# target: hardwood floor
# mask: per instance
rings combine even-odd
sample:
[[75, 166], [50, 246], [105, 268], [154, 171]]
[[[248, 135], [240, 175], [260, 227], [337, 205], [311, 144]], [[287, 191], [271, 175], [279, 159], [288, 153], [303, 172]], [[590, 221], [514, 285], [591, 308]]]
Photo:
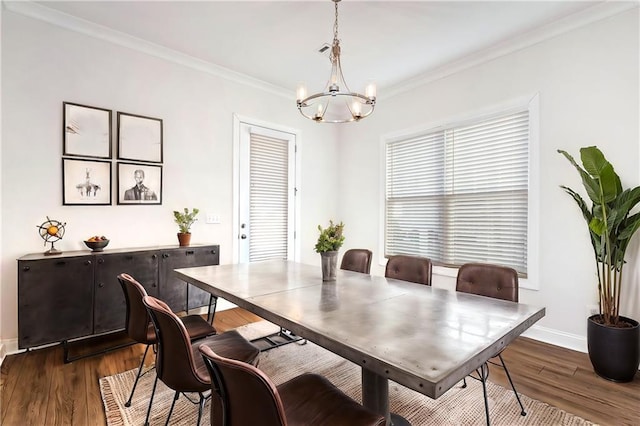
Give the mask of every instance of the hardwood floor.
[[[8, 426], [19, 425], [102, 425], [106, 424], [98, 382], [99, 378], [137, 367], [144, 350], [144, 345], [133, 345], [97, 356], [81, 359], [64, 365], [62, 347], [58, 345], [52, 347], [9, 356], [3, 362], [0, 379], [0, 424]], [[519, 338], [504, 351], [503, 356], [519, 392], [563, 409], [593, 422], [605, 425], [640, 425], [640, 373], [632, 383], [618, 384], [601, 379], [593, 372], [587, 355], [524, 338]], [[237, 308], [216, 313], [215, 326], [221, 332], [248, 323], [260, 320], [260, 318], [242, 309]], [[492, 367], [490, 380], [509, 388], [506, 377], [502, 369]], [[85, 345], [77, 350], [95, 350], [96, 344], [89, 348]]]

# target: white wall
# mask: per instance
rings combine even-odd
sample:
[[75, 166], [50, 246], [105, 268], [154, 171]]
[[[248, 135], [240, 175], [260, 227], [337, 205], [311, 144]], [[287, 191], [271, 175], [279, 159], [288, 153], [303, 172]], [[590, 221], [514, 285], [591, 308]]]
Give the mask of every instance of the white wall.
[[[338, 176], [324, 171], [331, 169], [336, 147], [335, 130], [304, 119], [296, 110], [293, 88], [290, 99], [230, 81], [140, 52], [4, 10], [2, 17], [2, 184], [1, 249], [0, 338], [14, 346], [17, 335], [17, 258], [25, 254], [46, 251], [36, 229], [46, 216], [66, 222], [66, 235], [55, 247], [64, 251], [87, 249], [81, 241], [94, 234], [110, 237], [110, 248], [162, 245], [177, 245], [177, 227], [173, 221], [172, 210], [184, 207], [199, 207], [203, 213], [192, 229], [192, 243], [216, 243], [221, 245], [221, 263], [231, 263], [232, 229], [232, 113], [258, 120], [300, 130], [301, 138], [299, 142], [301, 177], [299, 184], [301, 203], [301, 261], [320, 264], [314, 251], [317, 224], [327, 221], [334, 213], [333, 193]], [[61, 206], [62, 101], [112, 109], [115, 123], [117, 111], [162, 118], [164, 127], [163, 197], [161, 206], [117, 206], [115, 197], [113, 206]], [[204, 224], [204, 212], [216, 213], [221, 219], [221, 225]], [[114, 126], [113, 143], [118, 143]]]
[[[332, 218], [346, 222], [346, 247], [370, 247], [379, 259], [380, 197], [380, 135], [450, 119], [538, 92], [540, 97], [540, 169], [536, 174], [541, 192], [539, 209], [539, 291], [522, 290], [521, 302], [546, 306], [548, 312], [535, 331], [540, 338], [584, 350], [586, 306], [595, 300], [595, 273], [585, 226], [575, 204], [558, 187], [561, 183], [580, 189], [578, 175], [556, 151], [559, 147], [576, 154], [581, 146], [597, 144], [612, 161], [626, 186], [638, 185], [639, 141], [638, 8], [389, 98], [382, 91], [375, 114], [365, 121], [342, 126], [318, 125], [302, 118], [294, 108], [293, 90], [290, 99], [228, 80], [4, 10], [2, 16], [2, 67], [1, 214], [0, 339], [14, 342], [17, 335], [16, 257], [45, 250], [35, 228], [47, 215], [67, 222], [67, 234], [57, 247], [63, 250], [84, 249], [81, 239], [99, 232], [111, 238], [110, 248], [174, 244], [176, 230], [170, 211], [187, 206], [220, 215], [221, 225], [205, 225], [203, 220], [193, 225], [194, 243], [220, 243], [222, 264], [230, 262], [232, 207], [232, 113], [300, 130], [301, 261], [319, 265], [319, 258], [313, 251], [318, 225]], [[61, 206], [62, 105], [63, 100], [164, 119], [164, 190], [162, 206]], [[624, 311], [639, 319], [640, 270], [636, 237], [627, 276], [634, 286], [627, 289], [636, 301]], [[453, 280], [435, 276], [435, 285], [451, 286]], [[371, 272], [383, 275], [383, 265], [374, 264]]]
[[[372, 247], [376, 261], [384, 250], [379, 243], [380, 217], [362, 212], [377, 212], [381, 209], [380, 136], [462, 116], [516, 99], [540, 93], [540, 169], [531, 172], [540, 188], [540, 206], [534, 214], [539, 215], [539, 263], [537, 271], [540, 291], [522, 290], [520, 301], [547, 307], [546, 317], [540, 321], [533, 336], [586, 351], [586, 306], [596, 301], [596, 277], [586, 225], [574, 201], [559, 188], [562, 183], [576, 189], [582, 189], [578, 174], [555, 150], [562, 148], [579, 157], [579, 147], [598, 145], [615, 167], [625, 186], [639, 186], [638, 170], [639, 148], [639, 33], [637, 8], [427, 84], [389, 99], [381, 99], [373, 117], [354, 126], [345, 127], [341, 136], [340, 199], [341, 217], [347, 223], [348, 246]], [[627, 275], [633, 302], [625, 304], [627, 314], [640, 320], [639, 267], [629, 265]], [[454, 279], [434, 276], [434, 285], [455, 286]], [[627, 257], [630, 264], [639, 263], [636, 244]], [[384, 275], [384, 264], [373, 264], [372, 273]]]

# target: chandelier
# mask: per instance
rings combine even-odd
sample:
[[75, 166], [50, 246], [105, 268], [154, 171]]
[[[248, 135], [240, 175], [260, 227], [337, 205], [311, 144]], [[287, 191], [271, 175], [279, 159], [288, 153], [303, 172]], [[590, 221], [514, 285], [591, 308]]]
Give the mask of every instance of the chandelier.
[[342, 0], [332, 0], [335, 4], [335, 12], [334, 35], [330, 56], [331, 64], [331, 74], [323, 92], [318, 93], [307, 96], [305, 86], [299, 86], [297, 92], [297, 106], [302, 115], [317, 122], [342, 123], [356, 121], [368, 116], [374, 111], [376, 100], [376, 88], [374, 84], [369, 84], [366, 88], [365, 95], [350, 91], [345, 81], [342, 71], [340, 59], [340, 42], [338, 38], [338, 3]]

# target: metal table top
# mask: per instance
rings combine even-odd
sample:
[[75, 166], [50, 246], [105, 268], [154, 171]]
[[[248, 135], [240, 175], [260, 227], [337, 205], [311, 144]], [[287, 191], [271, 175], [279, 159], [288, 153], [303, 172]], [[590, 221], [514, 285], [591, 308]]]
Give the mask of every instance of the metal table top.
[[286, 261], [270, 261], [253, 263], [175, 269], [177, 277], [292, 331], [384, 378], [389, 379], [435, 399], [493, 356], [544, 315], [544, 308], [440, 289], [414, 283], [340, 270], [335, 282], [322, 282], [321, 267]]

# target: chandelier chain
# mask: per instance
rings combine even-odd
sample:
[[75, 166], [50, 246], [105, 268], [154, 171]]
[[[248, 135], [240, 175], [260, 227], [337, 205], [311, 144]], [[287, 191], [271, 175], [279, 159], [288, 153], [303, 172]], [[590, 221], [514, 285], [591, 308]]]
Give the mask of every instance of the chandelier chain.
[[335, 13], [334, 32], [334, 45], [338, 40], [338, 1], [335, 1]]

